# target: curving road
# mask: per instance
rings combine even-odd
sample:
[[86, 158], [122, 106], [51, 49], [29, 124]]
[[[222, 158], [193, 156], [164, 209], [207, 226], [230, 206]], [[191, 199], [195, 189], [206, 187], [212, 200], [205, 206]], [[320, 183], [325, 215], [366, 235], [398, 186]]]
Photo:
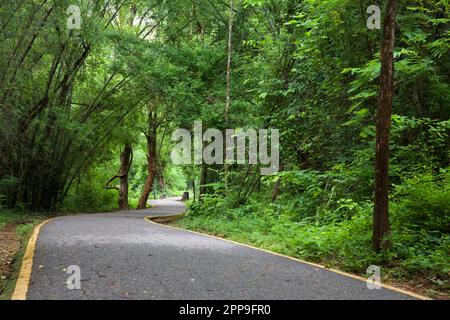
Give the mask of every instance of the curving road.
[[[178, 230], [144, 221], [145, 216], [168, 215], [184, 212], [184, 206], [178, 201], [169, 199], [153, 201], [153, 208], [148, 210], [60, 217], [49, 222], [42, 228], [37, 241], [29, 289], [26, 299], [237, 299], [412, 299], [412, 297], [387, 289], [369, 290], [364, 282], [326, 270], [247, 247], [185, 231]], [[65, 273], [68, 266], [79, 266], [81, 273], [81, 290], [69, 290], [65, 283], [70, 274]]]

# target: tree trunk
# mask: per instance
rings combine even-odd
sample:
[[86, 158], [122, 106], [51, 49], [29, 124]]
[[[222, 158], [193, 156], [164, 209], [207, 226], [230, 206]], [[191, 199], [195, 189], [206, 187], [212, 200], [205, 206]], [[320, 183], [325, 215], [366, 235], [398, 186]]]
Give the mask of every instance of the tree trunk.
[[[280, 176], [276, 182], [275, 182], [272, 193], [272, 202], [274, 202], [276, 201], [278, 197], [281, 192], [281, 178]], [[284, 169], [284, 167], [281, 163], [279, 172], [283, 171]]]
[[[126, 144], [124, 150], [120, 156], [120, 162], [121, 164], [118, 175], [111, 178], [106, 184], [106, 189], [114, 189], [118, 191], [119, 197], [118, 201], [120, 210], [129, 210], [128, 195], [128, 175], [132, 164], [133, 158], [133, 154], [131, 146], [128, 144]], [[119, 187], [109, 185], [117, 178], [121, 179]]]
[[153, 184], [156, 176], [157, 170], [157, 132], [156, 113], [153, 111], [149, 111], [149, 127], [148, 131], [146, 135], [147, 141], [147, 169], [148, 173], [144, 188], [140, 198], [137, 209], [145, 209], [147, 206], [147, 202], [150, 194], [153, 188]]
[[373, 223], [373, 248], [377, 252], [387, 248], [388, 242], [384, 240], [390, 231], [389, 220], [389, 201], [388, 197], [389, 189], [389, 138], [392, 110], [392, 103], [394, 91], [393, 75], [394, 65], [393, 53], [395, 42], [395, 15], [397, 0], [388, 0], [384, 24], [383, 38], [381, 58], [380, 92], [377, 116], [376, 148], [375, 169], [375, 197]]
[[[228, 125], [229, 115], [229, 111], [231, 103], [231, 74], [232, 52], [232, 37], [233, 29], [234, 7], [234, 0], [229, 0], [229, 11], [228, 34], [227, 57], [226, 88], [226, 100], [224, 118], [225, 122], [225, 126], [227, 129]], [[225, 193], [228, 188], [228, 165], [225, 159], [223, 169], [224, 167], [224, 177]]]
[[166, 189], [165, 185], [166, 186], [164, 177], [160, 172], [158, 175], [159, 188], [160, 187], [163, 197], [165, 198], [166, 196], [165, 189]]
[[201, 169], [200, 183], [199, 190], [199, 197], [200, 203], [202, 200], [202, 195], [206, 194], [206, 190], [207, 178], [208, 168], [206, 164], [202, 164]]
[[130, 145], [126, 143], [125, 148], [120, 157], [121, 166], [119, 174], [120, 175], [119, 198], [119, 209], [124, 210], [129, 210], [128, 195], [128, 191], [129, 187], [128, 182], [128, 174], [131, 167], [132, 161], [132, 149]]
[[196, 187], [195, 180], [196, 179], [192, 180], [193, 195], [193, 199], [194, 203], [196, 202], [196, 197], [197, 199], [196, 194]]

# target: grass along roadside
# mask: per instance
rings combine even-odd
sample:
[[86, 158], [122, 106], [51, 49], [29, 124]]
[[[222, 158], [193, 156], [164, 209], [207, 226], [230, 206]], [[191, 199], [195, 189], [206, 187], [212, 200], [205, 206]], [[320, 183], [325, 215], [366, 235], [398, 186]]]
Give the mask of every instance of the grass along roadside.
[[[304, 247], [297, 242], [293, 233], [299, 233], [307, 230], [302, 230], [301, 226], [295, 226], [288, 224], [290, 223], [277, 225], [278, 230], [272, 230], [270, 224], [266, 221], [250, 216], [251, 217], [240, 216], [238, 220], [229, 217], [188, 215], [169, 224], [174, 226], [232, 240], [241, 243], [250, 245], [278, 253], [308, 261], [321, 264], [327, 267], [340, 270], [360, 276], [366, 277], [367, 275], [356, 268], [349, 267], [349, 262], [356, 257], [348, 257], [348, 262], [340, 255], [331, 254], [326, 258], [313, 258], [307, 252], [303, 251]], [[449, 294], [445, 289], [441, 290], [432, 285], [428, 279], [419, 275], [414, 275], [410, 277], [399, 276], [402, 270], [397, 266], [386, 264], [388, 265], [381, 265], [382, 271], [383, 282], [393, 286], [435, 299], [449, 299]], [[313, 244], [315, 236], [321, 236], [312, 233], [303, 235]]]
[[0, 300], [9, 300], [14, 290], [15, 283], [19, 273], [24, 253], [29, 239], [35, 226], [44, 220], [49, 218], [38, 214], [26, 213], [18, 211], [6, 211], [2, 210], [0, 213], [0, 232], [2, 240], [0, 244]]

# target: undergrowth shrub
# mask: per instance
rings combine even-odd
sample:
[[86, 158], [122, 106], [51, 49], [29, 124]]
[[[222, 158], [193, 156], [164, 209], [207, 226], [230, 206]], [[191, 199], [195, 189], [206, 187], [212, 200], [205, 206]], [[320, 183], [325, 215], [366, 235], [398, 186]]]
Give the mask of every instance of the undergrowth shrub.
[[64, 212], [104, 212], [116, 210], [118, 207], [118, 195], [116, 190], [105, 190], [105, 182], [114, 174], [104, 170], [94, 170], [94, 171], [86, 173], [82, 179], [78, 179], [72, 186], [64, 202], [62, 210]]

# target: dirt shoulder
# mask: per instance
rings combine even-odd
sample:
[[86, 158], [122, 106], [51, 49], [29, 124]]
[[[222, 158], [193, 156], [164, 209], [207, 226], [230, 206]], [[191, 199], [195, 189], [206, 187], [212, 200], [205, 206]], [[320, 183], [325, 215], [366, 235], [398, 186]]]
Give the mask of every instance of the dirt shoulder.
[[20, 236], [16, 233], [16, 229], [17, 225], [11, 224], [3, 228], [0, 232], [0, 237], [2, 240], [0, 243], [0, 273], [1, 281], [4, 281], [12, 276], [12, 265], [14, 261], [14, 257], [19, 250], [21, 246], [21, 240]]
[[44, 217], [31, 214], [11, 212], [0, 212], [0, 296], [0, 300], [5, 300], [9, 299], [14, 289], [15, 282], [17, 278], [20, 269], [22, 257], [31, 233], [36, 225], [44, 219]]

